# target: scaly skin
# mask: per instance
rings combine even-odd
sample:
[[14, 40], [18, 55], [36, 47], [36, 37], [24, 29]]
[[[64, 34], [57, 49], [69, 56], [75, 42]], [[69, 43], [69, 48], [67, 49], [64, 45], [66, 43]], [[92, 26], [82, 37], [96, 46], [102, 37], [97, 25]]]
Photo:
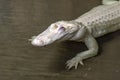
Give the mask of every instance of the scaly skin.
[[88, 12], [76, 19], [71, 21], [59, 21], [52, 24], [43, 32], [37, 36], [32, 38], [33, 39], [28, 39], [31, 41], [32, 45], [37, 46], [44, 46], [52, 43], [56, 41], [72, 40], [76, 41], [80, 41], [84, 42], [88, 49], [87, 51], [82, 52], [78, 54], [73, 58], [70, 60], [66, 61], [68, 69], [72, 69], [70, 68], [75, 67], [76, 70], [79, 63], [83, 65], [84, 65], [82, 61], [87, 58], [92, 57], [96, 55], [97, 55], [98, 51], [98, 45], [96, 40], [94, 39], [97, 37], [99, 37], [108, 33], [113, 32], [117, 30], [120, 30], [120, 2], [116, 0], [103, 0], [103, 4], [105, 4], [106, 5], [101, 5], [92, 9], [92, 10]]

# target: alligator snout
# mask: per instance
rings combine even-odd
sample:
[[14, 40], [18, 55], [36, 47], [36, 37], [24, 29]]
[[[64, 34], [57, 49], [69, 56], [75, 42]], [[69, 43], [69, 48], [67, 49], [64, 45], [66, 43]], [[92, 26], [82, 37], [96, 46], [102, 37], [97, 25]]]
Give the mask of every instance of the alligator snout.
[[31, 43], [32, 45], [37, 46], [44, 46], [45, 44], [46, 43], [42, 40], [34, 39]]

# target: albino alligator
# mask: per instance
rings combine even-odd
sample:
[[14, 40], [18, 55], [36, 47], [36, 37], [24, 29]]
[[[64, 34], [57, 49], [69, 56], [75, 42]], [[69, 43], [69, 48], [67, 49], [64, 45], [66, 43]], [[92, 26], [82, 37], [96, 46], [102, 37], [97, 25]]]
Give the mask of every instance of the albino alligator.
[[103, 0], [103, 5], [101, 5], [97, 7], [94, 8], [88, 12], [76, 19], [71, 21], [59, 21], [52, 24], [43, 32], [37, 36], [32, 39], [31, 41], [32, 45], [39, 46], [44, 46], [52, 43], [56, 41], [72, 40], [76, 41], [80, 41], [84, 42], [88, 49], [87, 51], [82, 52], [78, 54], [73, 58], [72, 59], [67, 61], [67, 65], [68, 69], [75, 67], [76, 70], [79, 63], [82, 65], [83, 65], [82, 59], [83, 60], [93, 56], [97, 55], [98, 51], [98, 45], [95, 39], [97, 37], [99, 37], [111, 32], [113, 32], [117, 30], [120, 30], [120, 2], [116, 0]]

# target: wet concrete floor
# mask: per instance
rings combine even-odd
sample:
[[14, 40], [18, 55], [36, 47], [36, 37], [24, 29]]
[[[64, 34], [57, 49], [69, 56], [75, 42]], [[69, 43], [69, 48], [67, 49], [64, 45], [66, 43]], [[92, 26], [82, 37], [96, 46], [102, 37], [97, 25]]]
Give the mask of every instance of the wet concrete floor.
[[86, 46], [84, 44], [76, 42], [72, 42], [68, 41], [67, 42], [55, 43], [41, 48], [32, 46], [28, 40], [31, 36], [36, 35], [43, 31], [52, 23], [61, 20], [71, 20], [76, 18], [92, 8], [100, 4], [101, 4], [101, 0], [0, 0], [0, 54], [0, 80], [114, 80], [112, 79], [119, 80], [120, 78], [120, 31], [115, 32], [104, 36], [99, 38], [97, 38], [100, 48], [98, 56], [88, 59], [84, 61], [85, 65], [83, 66], [79, 66], [77, 70], [73, 69], [69, 71], [65, 68], [65, 64], [67, 60], [72, 58], [73, 57], [79, 52], [86, 50]]

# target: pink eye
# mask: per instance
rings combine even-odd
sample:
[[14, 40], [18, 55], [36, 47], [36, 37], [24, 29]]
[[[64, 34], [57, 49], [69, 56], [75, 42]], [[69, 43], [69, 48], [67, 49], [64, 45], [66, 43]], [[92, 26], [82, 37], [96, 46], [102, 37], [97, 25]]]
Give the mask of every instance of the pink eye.
[[61, 30], [65, 31], [65, 27], [61, 26], [60, 26], [59, 30]]

